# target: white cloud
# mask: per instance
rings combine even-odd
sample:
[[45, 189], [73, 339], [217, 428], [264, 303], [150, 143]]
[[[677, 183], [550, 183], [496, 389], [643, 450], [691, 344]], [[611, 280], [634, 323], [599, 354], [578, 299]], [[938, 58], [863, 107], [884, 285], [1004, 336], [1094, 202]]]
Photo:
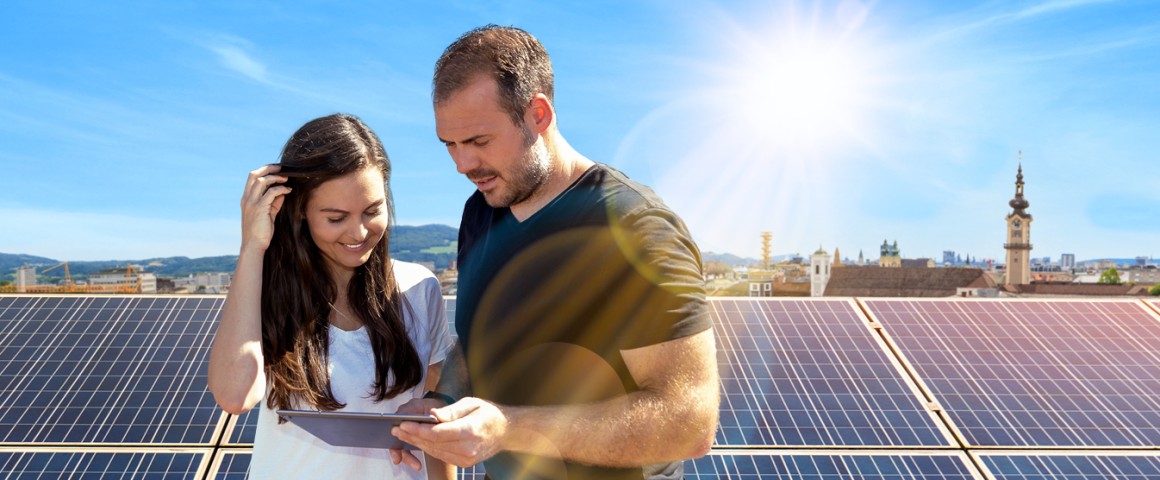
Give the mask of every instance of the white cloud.
[[248, 53], [241, 48], [235, 45], [223, 44], [211, 45], [208, 48], [218, 55], [221, 62], [228, 68], [257, 81], [264, 83], [268, 83], [267, 74], [267, 68], [265, 65], [251, 57]]

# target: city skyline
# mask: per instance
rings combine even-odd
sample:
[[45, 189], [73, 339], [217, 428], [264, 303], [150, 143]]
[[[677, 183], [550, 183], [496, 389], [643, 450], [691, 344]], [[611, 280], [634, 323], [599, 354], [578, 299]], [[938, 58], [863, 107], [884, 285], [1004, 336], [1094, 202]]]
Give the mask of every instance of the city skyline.
[[941, 259], [943, 250], [1003, 262], [1004, 220], [1021, 161], [1030, 205], [1032, 257], [1125, 258], [1160, 255], [1160, 176], [1154, 173], [1160, 123], [1160, 5], [1134, 2], [1063, 1], [941, 3], [832, 1], [600, 2], [446, 2], [373, 9], [300, 3], [189, 2], [94, 4], [73, 1], [11, 2], [0, 25], [0, 225], [0, 252], [73, 260], [236, 255], [240, 236], [238, 201], [247, 171], [275, 160], [283, 143], [301, 123], [339, 110], [360, 116], [381, 136], [394, 165], [392, 186], [399, 225], [458, 224], [460, 208], [472, 191], [435, 136], [428, 89], [433, 62], [448, 43], [470, 28], [489, 23], [516, 25], [539, 37], [554, 59], [560, 131], [581, 152], [651, 186], [685, 219], [702, 250], [757, 258], [761, 231], [773, 231], [773, 252], [807, 254], [819, 247], [874, 259], [883, 240], [898, 241], [903, 257]]

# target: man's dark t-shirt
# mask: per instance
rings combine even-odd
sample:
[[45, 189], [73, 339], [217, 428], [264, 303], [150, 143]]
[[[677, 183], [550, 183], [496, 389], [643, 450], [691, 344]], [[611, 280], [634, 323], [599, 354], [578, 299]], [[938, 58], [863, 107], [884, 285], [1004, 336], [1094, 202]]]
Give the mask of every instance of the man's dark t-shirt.
[[[507, 208], [490, 208], [478, 191], [467, 201], [459, 233], [459, 272], [455, 326], [465, 354], [473, 396], [506, 405], [557, 405], [598, 401], [638, 390], [619, 352], [703, 332], [711, 326], [704, 294], [700, 254], [682, 221], [650, 190], [609, 167], [598, 163], [546, 206], [520, 223]], [[621, 469], [587, 466], [553, 459], [503, 452], [484, 464], [490, 478], [504, 478], [638, 478], [658, 472], [679, 473], [680, 463]]]

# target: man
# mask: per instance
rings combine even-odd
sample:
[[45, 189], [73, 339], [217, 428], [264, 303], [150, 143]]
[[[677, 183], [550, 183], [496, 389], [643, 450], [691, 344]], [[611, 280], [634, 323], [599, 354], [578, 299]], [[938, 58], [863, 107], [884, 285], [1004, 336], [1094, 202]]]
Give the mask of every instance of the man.
[[[409, 404], [404, 411], [432, 412], [442, 424], [404, 423], [394, 434], [434, 456], [463, 467], [483, 462], [489, 478], [680, 478], [682, 460], [706, 454], [715, 437], [719, 400], [715, 345], [704, 295], [700, 255], [684, 224], [652, 191], [611, 168], [585, 158], [567, 143], [557, 128], [551, 63], [542, 45], [524, 30], [490, 25], [469, 32], [450, 45], [436, 64], [432, 93], [438, 134], [457, 167], [478, 189], [466, 203], [459, 232], [459, 280], [455, 322], [459, 341], [448, 359], [437, 391]], [[418, 468], [418, 461], [409, 454], [393, 450], [394, 458]]]

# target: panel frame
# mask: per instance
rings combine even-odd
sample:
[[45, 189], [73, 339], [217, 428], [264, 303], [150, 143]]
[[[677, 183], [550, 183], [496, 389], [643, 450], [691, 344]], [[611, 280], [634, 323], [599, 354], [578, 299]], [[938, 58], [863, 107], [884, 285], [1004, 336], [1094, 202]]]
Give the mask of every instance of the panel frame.
[[1034, 457], [1087, 457], [1091, 456], [1104, 457], [1153, 457], [1160, 463], [1160, 450], [1120, 449], [1053, 449], [1049, 450], [1031, 449], [1023, 449], [1017, 450], [984, 448], [986, 449], [971, 449], [966, 453], [972, 458], [973, 462], [988, 479], [995, 479], [1000, 478], [988, 466], [984, 458], [989, 457], [1023, 456]]
[[53, 454], [57, 453], [72, 454], [100, 454], [104, 453], [119, 454], [192, 454], [201, 456], [196, 472], [196, 478], [200, 479], [204, 478], [208, 468], [211, 464], [215, 449], [211, 447], [183, 447], [151, 446], [147, 448], [141, 448], [99, 445], [91, 445], [33, 447], [0, 445], [0, 453], [37, 454]]
[[[900, 448], [896, 449], [852, 449], [848, 448], [826, 449], [811, 448], [771, 449], [756, 449], [714, 448], [704, 456], [697, 459], [686, 460], [687, 463], [714, 456], [806, 457], [812, 456], [829, 457], [940, 457], [956, 459], [963, 464], [965, 470], [976, 480], [989, 480], [987, 476], [982, 473], [966, 452], [960, 449], [933, 449], [929, 448], [917, 449]], [[699, 475], [693, 476], [686, 465], [686, 478], [704, 478]], [[724, 478], [734, 478], [732, 475]]]

